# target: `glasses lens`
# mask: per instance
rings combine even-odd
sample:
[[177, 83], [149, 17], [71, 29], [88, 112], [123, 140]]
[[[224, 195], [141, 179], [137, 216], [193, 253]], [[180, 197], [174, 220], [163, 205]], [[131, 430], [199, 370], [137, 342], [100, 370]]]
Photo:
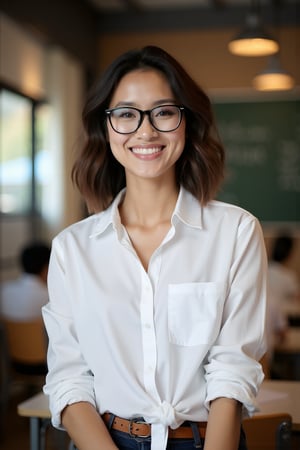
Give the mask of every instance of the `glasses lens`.
[[151, 112], [151, 121], [155, 128], [160, 131], [172, 131], [176, 129], [179, 125], [181, 121], [181, 111], [179, 107], [172, 105], [165, 105], [154, 108]]
[[126, 107], [122, 107], [111, 110], [110, 117], [110, 121], [112, 126], [114, 130], [120, 133], [131, 133], [135, 131], [138, 127], [140, 120], [140, 112], [134, 108]]

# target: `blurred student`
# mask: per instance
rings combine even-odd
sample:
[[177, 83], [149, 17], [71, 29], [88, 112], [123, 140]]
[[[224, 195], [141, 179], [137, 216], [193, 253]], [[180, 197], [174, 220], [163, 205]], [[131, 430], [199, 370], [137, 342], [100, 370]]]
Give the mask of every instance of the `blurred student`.
[[277, 293], [272, 291], [271, 287], [269, 287], [269, 292], [267, 300], [266, 325], [266, 332], [267, 350], [264, 356], [261, 361], [263, 368], [264, 373], [266, 378], [276, 378], [280, 376], [274, 365], [274, 350], [276, 346], [283, 342], [286, 337], [288, 326], [288, 321], [280, 306], [280, 303], [276, 294]]
[[289, 234], [281, 234], [274, 241], [270, 256], [268, 273], [269, 275], [269, 281], [271, 296], [273, 292], [274, 302], [278, 302], [281, 309], [288, 316], [290, 312], [292, 314], [296, 311], [300, 312], [300, 282], [295, 271], [290, 268], [290, 260], [293, 254], [294, 248], [294, 240]]
[[1, 291], [0, 314], [2, 318], [17, 321], [31, 321], [41, 317], [41, 309], [48, 301], [47, 278], [50, 255], [50, 249], [45, 243], [33, 243], [22, 249], [20, 256], [20, 265], [23, 271], [18, 278], [4, 283], [1, 287]]

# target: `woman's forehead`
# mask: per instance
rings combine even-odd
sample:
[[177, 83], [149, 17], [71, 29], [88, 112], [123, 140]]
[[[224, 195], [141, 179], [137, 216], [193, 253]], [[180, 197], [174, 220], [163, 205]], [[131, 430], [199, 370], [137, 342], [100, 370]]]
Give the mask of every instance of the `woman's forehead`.
[[136, 104], [140, 102], [145, 102], [151, 104], [165, 100], [171, 101], [175, 99], [170, 85], [165, 75], [158, 70], [149, 68], [150, 69], [140, 69], [132, 71], [123, 76], [116, 87], [111, 100], [111, 104], [115, 105], [120, 103], [132, 104]]

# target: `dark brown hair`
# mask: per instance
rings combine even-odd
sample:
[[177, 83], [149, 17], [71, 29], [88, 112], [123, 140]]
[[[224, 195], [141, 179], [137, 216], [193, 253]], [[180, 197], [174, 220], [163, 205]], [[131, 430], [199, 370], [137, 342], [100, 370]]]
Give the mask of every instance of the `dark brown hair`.
[[224, 170], [224, 149], [217, 136], [211, 103], [208, 97], [183, 68], [173, 57], [159, 47], [147, 46], [139, 50], [131, 50], [118, 57], [107, 69], [101, 78], [89, 93], [83, 112], [83, 123], [86, 136], [86, 141], [78, 158], [73, 167], [72, 177], [85, 199], [90, 212], [106, 209], [121, 189], [126, 186], [125, 171], [122, 165], [114, 158], [108, 142], [106, 129], [107, 125], [105, 111], [109, 106], [112, 96], [120, 81], [127, 73], [140, 69], [156, 69], [165, 75], [177, 102], [185, 107], [186, 129], [186, 138], [185, 149], [176, 164], [176, 182], [194, 195], [203, 205], [214, 197], [223, 178]]

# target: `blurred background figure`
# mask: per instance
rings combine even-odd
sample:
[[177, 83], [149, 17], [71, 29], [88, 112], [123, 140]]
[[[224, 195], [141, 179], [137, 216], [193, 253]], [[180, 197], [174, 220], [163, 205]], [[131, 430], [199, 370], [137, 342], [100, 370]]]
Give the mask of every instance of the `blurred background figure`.
[[276, 347], [283, 342], [286, 336], [288, 328], [288, 321], [280, 306], [279, 300], [275, 292], [274, 292], [269, 288], [267, 303], [266, 326], [267, 351], [263, 358], [261, 362], [263, 366], [264, 373], [266, 378], [280, 378], [280, 375], [277, 370], [274, 363], [274, 351]]
[[18, 321], [31, 321], [41, 317], [41, 307], [47, 303], [48, 299], [47, 281], [48, 267], [50, 255], [50, 249], [46, 243], [32, 243], [27, 246], [21, 251], [20, 258], [20, 264], [22, 272], [17, 279], [5, 282], [1, 288], [0, 314], [3, 319]]
[[279, 346], [289, 340], [291, 326], [297, 326], [300, 322], [300, 282], [297, 272], [292, 269], [292, 259], [294, 251], [294, 240], [292, 236], [287, 233], [281, 233], [273, 240], [269, 254], [268, 281], [268, 296], [266, 322], [267, 352], [264, 357], [263, 364], [265, 374], [267, 378], [272, 378], [279, 379], [286, 378], [287, 373], [283, 363], [282, 359], [278, 359], [277, 350]]
[[274, 296], [274, 301], [278, 302], [281, 309], [289, 321], [296, 317], [300, 316], [300, 281], [296, 272], [292, 270], [289, 264], [293, 254], [294, 248], [294, 239], [288, 234], [281, 234], [274, 240], [270, 255], [269, 266], [269, 277], [270, 293], [271, 297]]

